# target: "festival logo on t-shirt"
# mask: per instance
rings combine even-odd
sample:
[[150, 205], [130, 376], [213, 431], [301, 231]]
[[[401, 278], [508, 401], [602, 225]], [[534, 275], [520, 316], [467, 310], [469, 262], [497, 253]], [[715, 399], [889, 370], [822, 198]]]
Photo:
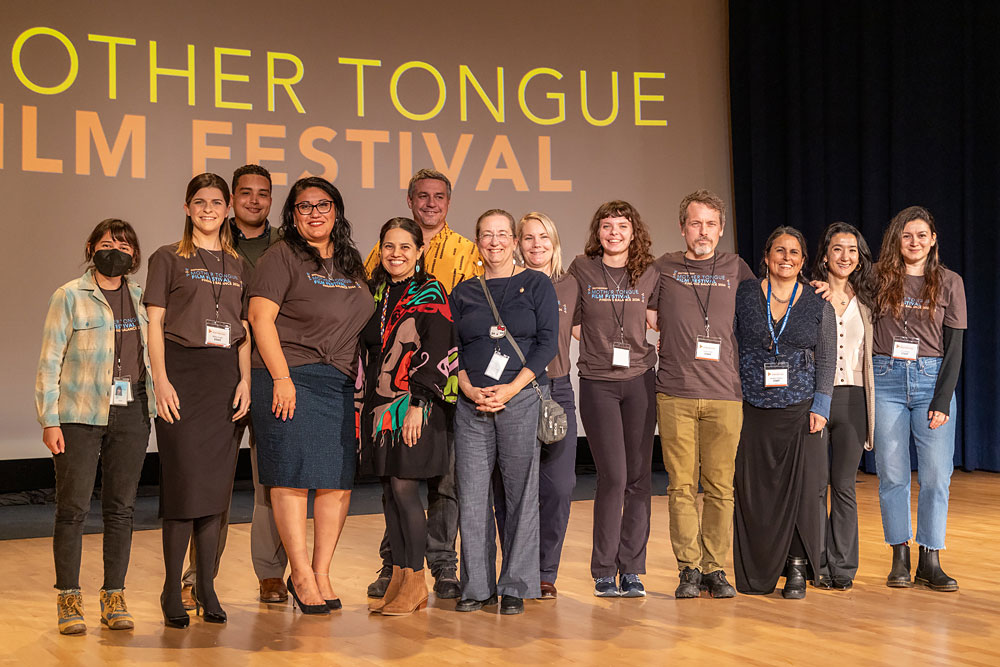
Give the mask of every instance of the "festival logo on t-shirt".
[[134, 317], [128, 317], [115, 320], [115, 332], [124, 334], [139, 331], [139, 325], [138, 320]]
[[684, 285], [693, 285], [696, 287], [720, 287], [731, 288], [731, 281], [726, 275], [716, 274], [704, 274], [692, 273], [687, 271], [675, 270], [672, 275], [675, 280]]
[[929, 304], [927, 300], [923, 299], [906, 296], [903, 297], [903, 307], [908, 309], [929, 310]]
[[190, 279], [210, 284], [214, 286], [219, 285], [223, 286], [242, 287], [242, 281], [240, 277], [234, 274], [215, 272], [200, 268], [185, 268], [185, 275]]
[[646, 302], [647, 298], [645, 292], [634, 288], [613, 288], [602, 286], [588, 286], [587, 291], [588, 297], [596, 301], [605, 302]]
[[309, 281], [316, 285], [326, 288], [355, 289], [359, 286], [355, 280], [344, 278], [333, 278], [317, 273], [307, 272], [306, 276]]

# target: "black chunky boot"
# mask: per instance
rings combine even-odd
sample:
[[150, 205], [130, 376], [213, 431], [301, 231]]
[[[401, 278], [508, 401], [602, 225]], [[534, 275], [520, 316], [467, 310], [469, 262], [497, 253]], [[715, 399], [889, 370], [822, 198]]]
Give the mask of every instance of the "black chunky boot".
[[925, 548], [922, 544], [919, 548], [919, 556], [918, 565], [914, 579], [916, 583], [923, 585], [935, 591], [948, 592], [953, 592], [959, 589], [957, 582], [942, 571], [939, 561], [939, 551]]
[[890, 572], [887, 578], [887, 586], [895, 588], [908, 588], [912, 587], [911, 577], [910, 573], [911, 569], [910, 550], [908, 542], [900, 544], [892, 545], [892, 564]]
[[805, 597], [806, 593], [806, 568], [809, 562], [805, 558], [789, 556], [786, 562], [786, 566], [785, 575], [786, 579], [784, 588], [782, 590], [782, 596], [787, 599], [801, 599]]

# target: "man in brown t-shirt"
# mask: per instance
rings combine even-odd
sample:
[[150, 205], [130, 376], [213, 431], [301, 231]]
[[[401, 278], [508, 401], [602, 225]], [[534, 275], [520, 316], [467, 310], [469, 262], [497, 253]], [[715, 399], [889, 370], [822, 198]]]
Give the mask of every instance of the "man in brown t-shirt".
[[[703, 189], [684, 197], [680, 206], [680, 229], [687, 250], [664, 254], [655, 264], [660, 270], [658, 309], [659, 341], [659, 368], [656, 379], [657, 411], [663, 457], [668, 476], [668, 494], [671, 541], [681, 575], [675, 598], [696, 598], [704, 588], [713, 597], [733, 597], [736, 591], [726, 580], [723, 566], [730, 547], [730, 529], [733, 518], [733, 486], [735, 459], [742, 423], [742, 399], [733, 324], [737, 286], [755, 275], [738, 255], [717, 251], [718, 242], [724, 232], [725, 204], [718, 196]], [[704, 503], [700, 522], [696, 503], [699, 481], [704, 489]]]

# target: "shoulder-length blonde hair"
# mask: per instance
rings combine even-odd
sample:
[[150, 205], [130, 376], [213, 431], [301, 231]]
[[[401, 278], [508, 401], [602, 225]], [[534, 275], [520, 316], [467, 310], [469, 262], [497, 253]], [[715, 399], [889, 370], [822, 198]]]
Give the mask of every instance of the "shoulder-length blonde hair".
[[628, 249], [628, 257], [625, 268], [629, 279], [629, 285], [634, 286], [654, 260], [650, 250], [652, 244], [651, 237], [637, 210], [630, 203], [620, 200], [614, 200], [602, 204], [595, 213], [590, 224], [589, 233], [584, 251], [585, 255], [592, 258], [602, 256], [604, 251], [599, 238], [600, 223], [604, 218], [623, 217], [631, 222], [633, 234]]
[[550, 278], [555, 281], [565, 274], [562, 263], [561, 245], [558, 232], [555, 223], [546, 214], [533, 211], [522, 216], [516, 225], [515, 232], [518, 241], [515, 251], [515, 257], [521, 264], [525, 263], [520, 247], [520, 241], [525, 224], [530, 220], [534, 220], [540, 223], [550, 239], [553, 250], [550, 269]]
[[[185, 198], [185, 204], [190, 205], [197, 192], [204, 188], [217, 188], [222, 194], [228, 207], [231, 200], [230, 190], [224, 179], [213, 173], [201, 173], [190, 180], [187, 186]], [[176, 254], [187, 259], [196, 253], [196, 247], [193, 241], [193, 223], [189, 214], [185, 219], [185, 224], [182, 238], [177, 245]], [[224, 219], [219, 229], [219, 238], [223, 250], [234, 257], [239, 258], [234, 246], [232, 234], [228, 218]]]

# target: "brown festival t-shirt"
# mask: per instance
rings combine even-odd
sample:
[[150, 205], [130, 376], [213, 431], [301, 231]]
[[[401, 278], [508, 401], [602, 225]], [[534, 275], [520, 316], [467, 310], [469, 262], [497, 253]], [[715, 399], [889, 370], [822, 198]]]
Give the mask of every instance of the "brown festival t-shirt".
[[112, 310], [114, 319], [115, 345], [121, 364], [120, 371], [116, 360], [113, 371], [116, 377], [129, 377], [133, 388], [145, 378], [145, 371], [140, 326], [126, 283], [123, 281], [120, 287], [115, 290], [100, 289]]
[[[249, 297], [264, 297], [280, 306], [275, 322], [283, 353], [289, 368], [315, 363], [326, 363], [338, 369], [353, 380], [357, 367], [359, 334], [374, 311], [374, 299], [367, 286], [361, 282], [348, 278], [333, 268], [333, 258], [326, 260], [322, 270], [317, 270], [314, 259], [301, 257], [283, 240], [270, 247], [257, 263]], [[266, 368], [256, 346], [252, 355], [252, 368]]]
[[[245, 318], [243, 303], [244, 285], [242, 259], [221, 251], [196, 250], [192, 256], [185, 258], [177, 254], [177, 243], [160, 248], [149, 257], [144, 303], [148, 306], [165, 307], [164, 324], [164, 338], [188, 347], [197, 348], [213, 347], [206, 344], [206, 322], [213, 319], [230, 324], [230, 347], [237, 347], [247, 335], [241, 321]], [[219, 310], [216, 316], [216, 296], [219, 296]]]
[[[874, 328], [873, 352], [877, 355], [891, 356], [894, 336], [919, 338], [918, 357], [940, 357], [944, 356], [943, 327], [967, 329], [967, 309], [963, 280], [956, 272], [942, 268], [942, 280], [933, 318], [929, 318], [929, 307], [920, 296], [925, 280], [923, 276], [904, 275], [903, 317], [899, 320], [889, 315], [877, 318]], [[904, 319], [906, 329], [909, 333], [904, 333]]]
[[[747, 264], [736, 254], [719, 252], [715, 258], [685, 261], [683, 251], [664, 254], [654, 263], [660, 272], [658, 295], [659, 365], [656, 381], [656, 392], [681, 398], [741, 401], [742, 397], [738, 365], [738, 354], [733, 327], [736, 291], [741, 282], [755, 277]], [[702, 306], [707, 306], [711, 338], [721, 338], [720, 361], [695, 359], [697, 337], [706, 335]]]
[[546, 373], [550, 379], [565, 376], [569, 374], [571, 367], [569, 352], [574, 315], [578, 299], [579, 289], [577, 280], [569, 274], [565, 274], [553, 282], [558, 302], [558, 349], [556, 357], [546, 366]]
[[[646, 309], [656, 309], [656, 301], [659, 272], [651, 263], [635, 285], [629, 285], [624, 268], [604, 267], [601, 256], [591, 258], [581, 255], [574, 259], [568, 271], [577, 279], [579, 292], [576, 312], [572, 323], [582, 325], [578, 367], [580, 376], [586, 379], [620, 381], [638, 377], [656, 364], [656, 347], [646, 341]], [[623, 326], [625, 343], [630, 347], [630, 364], [628, 368], [616, 367], [612, 365], [614, 344], [620, 340]]]

